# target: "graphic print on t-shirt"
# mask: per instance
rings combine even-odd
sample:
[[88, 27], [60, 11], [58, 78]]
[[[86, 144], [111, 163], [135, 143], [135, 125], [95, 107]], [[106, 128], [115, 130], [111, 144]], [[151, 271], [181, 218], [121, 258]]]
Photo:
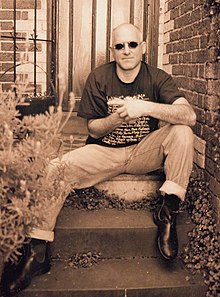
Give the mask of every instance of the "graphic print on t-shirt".
[[[140, 142], [145, 136], [151, 132], [150, 121], [150, 117], [146, 116], [141, 116], [143, 117], [138, 118], [134, 123], [130, 124], [123, 122], [121, 126], [117, 128], [113, 131], [107, 135], [103, 137], [102, 142], [109, 145], [116, 146], [131, 144]], [[129, 99], [138, 100], [146, 100], [148, 99], [144, 97], [145, 95], [144, 94], [140, 94], [138, 95], [126, 97], [122, 96], [118, 97], [109, 97], [108, 96], [107, 101], [117, 98], [125, 100], [129, 98]], [[108, 108], [108, 113], [110, 114], [116, 111], [119, 106], [117, 105], [109, 105]]]

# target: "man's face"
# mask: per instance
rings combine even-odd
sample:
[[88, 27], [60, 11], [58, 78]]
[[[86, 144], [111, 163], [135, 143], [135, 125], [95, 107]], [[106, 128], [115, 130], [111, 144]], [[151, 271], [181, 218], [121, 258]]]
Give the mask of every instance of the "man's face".
[[[114, 60], [116, 61], [118, 67], [125, 71], [130, 71], [136, 68], [140, 64], [142, 57], [142, 56], [145, 52], [145, 42], [141, 43], [141, 37], [140, 33], [136, 27], [126, 24], [128, 25], [120, 26], [113, 32], [112, 48], [111, 48]], [[121, 49], [116, 49], [119, 48], [122, 47]], [[138, 45], [135, 47], [133, 46]]]

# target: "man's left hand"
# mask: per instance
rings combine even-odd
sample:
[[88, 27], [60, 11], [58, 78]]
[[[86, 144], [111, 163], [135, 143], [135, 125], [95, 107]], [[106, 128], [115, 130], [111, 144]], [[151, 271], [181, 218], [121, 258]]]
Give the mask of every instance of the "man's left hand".
[[147, 102], [142, 100], [138, 100], [131, 98], [127, 97], [123, 100], [118, 98], [111, 99], [113, 100], [108, 101], [108, 105], [117, 105], [119, 106], [116, 111], [120, 116], [120, 117], [125, 119], [126, 122], [131, 122], [129, 121], [135, 120], [140, 117], [144, 115], [144, 112], [146, 108], [146, 104]]

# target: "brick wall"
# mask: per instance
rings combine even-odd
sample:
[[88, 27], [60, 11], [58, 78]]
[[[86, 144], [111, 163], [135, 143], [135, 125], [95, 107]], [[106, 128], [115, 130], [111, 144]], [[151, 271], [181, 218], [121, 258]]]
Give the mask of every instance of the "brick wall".
[[203, 6], [207, 0], [161, 0], [164, 4], [164, 25], [163, 69], [174, 76], [179, 86], [184, 92], [187, 98], [194, 108], [197, 115], [197, 122], [194, 128], [195, 135], [195, 172], [201, 171], [209, 183], [209, 189], [216, 204], [216, 210], [220, 209], [220, 172], [219, 145], [220, 131], [219, 127], [220, 87], [220, 15], [216, 5], [211, 8]]
[[[16, 59], [17, 63], [21, 60], [22, 54], [28, 46], [28, 61], [34, 62], [34, 46], [33, 41], [26, 42], [26, 38], [30, 38], [33, 37], [34, 21], [34, 10], [35, 0], [31, 0], [27, 1], [23, 0], [16, 0], [16, 18], [17, 20], [16, 25], [17, 37], [21, 37], [25, 38], [24, 40], [17, 39], [16, 44]], [[3, 90], [10, 89], [13, 82], [13, 64], [14, 55], [13, 40], [9, 38], [0, 37], [0, 76], [12, 66], [12, 69], [5, 74], [0, 79], [0, 85]], [[0, 0], [0, 36], [9, 36], [13, 35], [14, 22], [13, 21], [13, 0]], [[37, 2], [37, 32], [38, 38], [47, 39], [47, 1], [39, 0]], [[37, 65], [44, 69], [46, 72], [47, 52], [47, 42], [37, 42]], [[25, 73], [30, 83], [34, 82], [33, 71], [34, 67], [32, 64], [23, 65], [15, 68], [18, 75], [20, 73]], [[37, 92], [42, 92], [46, 91], [46, 76], [42, 70], [37, 66]]]

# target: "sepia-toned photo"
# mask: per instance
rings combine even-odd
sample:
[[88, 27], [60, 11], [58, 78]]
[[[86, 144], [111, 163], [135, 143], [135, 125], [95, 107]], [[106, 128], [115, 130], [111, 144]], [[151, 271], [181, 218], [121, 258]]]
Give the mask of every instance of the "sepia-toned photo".
[[220, 169], [220, 0], [0, 0], [0, 297], [220, 297], [220, 247], [219, 243]]

